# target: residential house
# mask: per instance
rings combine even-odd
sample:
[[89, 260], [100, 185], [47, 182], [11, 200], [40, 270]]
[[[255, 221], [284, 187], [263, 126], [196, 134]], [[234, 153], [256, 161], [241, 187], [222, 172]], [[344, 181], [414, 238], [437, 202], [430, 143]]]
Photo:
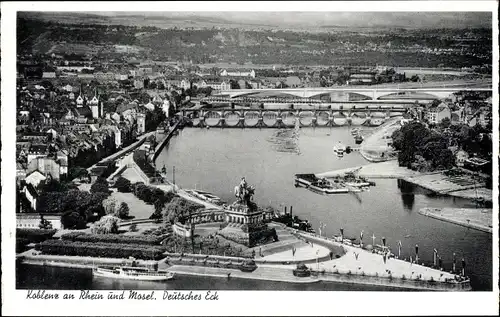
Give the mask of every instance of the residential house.
[[32, 209], [36, 211], [37, 207], [37, 203], [39, 196], [38, 192], [32, 184], [26, 184], [23, 189], [23, 193], [25, 194], [26, 198], [29, 202]]
[[48, 150], [48, 145], [46, 144], [32, 144], [30, 148], [29, 149], [27, 157], [27, 164], [28, 164], [32, 161], [40, 157], [44, 157], [45, 156], [49, 153]]
[[426, 116], [427, 119], [430, 124], [438, 124], [445, 118], [449, 118], [451, 121], [451, 111], [449, 107], [444, 103], [441, 103], [441, 104], [436, 107], [435, 107], [428, 109]]
[[38, 171], [39, 170], [35, 170], [31, 172], [24, 178], [26, 184], [30, 184], [33, 185], [34, 188], [38, 188], [38, 187], [40, 183], [45, 181], [48, 178], [43, 174]]

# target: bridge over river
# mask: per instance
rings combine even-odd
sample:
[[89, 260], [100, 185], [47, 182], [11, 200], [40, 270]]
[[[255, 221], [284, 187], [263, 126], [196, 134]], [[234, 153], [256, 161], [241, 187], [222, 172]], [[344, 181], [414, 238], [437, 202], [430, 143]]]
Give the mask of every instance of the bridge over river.
[[300, 127], [323, 127], [342, 126], [347, 124], [354, 125], [367, 125], [376, 126], [380, 125], [392, 117], [402, 116], [407, 111], [407, 107], [400, 105], [391, 105], [389, 106], [379, 106], [375, 108], [324, 109], [234, 109], [230, 108], [216, 109], [184, 109], [180, 111], [184, 117], [190, 119], [194, 127], [261, 128], [283, 128], [295, 126], [297, 119]]
[[437, 99], [449, 98], [453, 93], [461, 91], [492, 91], [492, 86], [487, 84], [483, 84], [476, 86], [461, 84], [451, 85], [447, 87], [440, 87], [436, 84], [430, 86], [417, 88], [410, 86], [376, 87], [357, 87], [353, 86], [337, 87], [321, 87], [299, 88], [272, 88], [250, 89], [236, 89], [219, 91], [218, 96], [227, 96], [230, 98], [245, 97], [259, 97], [285, 95], [293, 97], [306, 98], [328, 96], [331, 101], [347, 101], [355, 99], [360, 100], [406, 100], [427, 101]]

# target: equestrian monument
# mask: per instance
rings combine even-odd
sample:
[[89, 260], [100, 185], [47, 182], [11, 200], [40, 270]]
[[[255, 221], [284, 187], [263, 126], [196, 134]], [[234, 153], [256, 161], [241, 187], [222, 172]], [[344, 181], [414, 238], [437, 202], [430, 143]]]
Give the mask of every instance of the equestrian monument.
[[244, 176], [234, 190], [236, 201], [224, 209], [225, 217], [225, 224], [228, 224], [218, 233], [225, 238], [252, 248], [256, 245], [278, 240], [275, 229], [269, 229], [267, 223], [271, 219], [265, 219], [265, 214], [262, 209], [258, 208], [257, 204], [252, 200], [255, 193], [255, 187], [247, 184]]

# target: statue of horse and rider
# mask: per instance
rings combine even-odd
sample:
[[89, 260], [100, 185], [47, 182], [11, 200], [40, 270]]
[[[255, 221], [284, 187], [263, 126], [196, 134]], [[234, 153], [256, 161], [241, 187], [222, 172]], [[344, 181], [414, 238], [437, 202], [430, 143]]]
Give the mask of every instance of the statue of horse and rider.
[[235, 196], [238, 198], [238, 203], [242, 203], [244, 204], [250, 208], [256, 208], [256, 203], [252, 202], [252, 198], [255, 192], [255, 187], [247, 184], [245, 178], [243, 177], [239, 185], [235, 186], [234, 191]]

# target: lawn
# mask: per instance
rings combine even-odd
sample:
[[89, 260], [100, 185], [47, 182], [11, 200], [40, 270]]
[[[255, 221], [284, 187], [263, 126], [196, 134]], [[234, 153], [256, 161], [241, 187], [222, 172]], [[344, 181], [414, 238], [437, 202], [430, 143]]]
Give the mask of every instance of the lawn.
[[140, 219], [149, 218], [154, 211], [154, 205], [149, 205], [144, 202], [140, 200], [132, 193], [113, 192], [111, 195], [117, 202], [119, 205], [122, 201], [128, 204], [130, 210], [129, 215], [135, 217], [135, 219]]

